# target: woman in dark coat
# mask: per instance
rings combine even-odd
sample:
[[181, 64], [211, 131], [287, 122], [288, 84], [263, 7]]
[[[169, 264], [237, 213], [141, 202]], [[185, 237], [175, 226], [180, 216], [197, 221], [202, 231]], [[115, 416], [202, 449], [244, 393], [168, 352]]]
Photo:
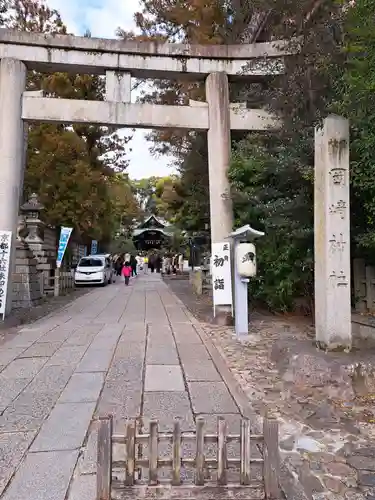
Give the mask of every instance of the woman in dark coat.
[[119, 276], [121, 275], [121, 273], [123, 265], [123, 258], [124, 257], [120, 256], [116, 259], [115, 266], [116, 275]]
[[162, 259], [160, 255], [157, 255], [155, 261], [156, 272], [159, 273], [161, 272], [162, 264]]
[[153, 254], [152, 253], [149, 257], [149, 259], [148, 266], [152, 274], [155, 270], [155, 255]]
[[132, 277], [137, 276], [137, 260], [135, 256], [133, 255], [131, 255], [130, 260], [130, 265], [132, 269]]

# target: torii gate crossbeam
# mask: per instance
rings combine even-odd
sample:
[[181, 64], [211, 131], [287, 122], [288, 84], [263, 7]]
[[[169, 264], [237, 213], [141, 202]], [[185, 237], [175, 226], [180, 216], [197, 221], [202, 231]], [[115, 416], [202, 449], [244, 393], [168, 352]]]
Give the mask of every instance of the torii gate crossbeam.
[[[223, 241], [233, 229], [233, 216], [227, 175], [230, 159], [230, 130], [262, 130], [279, 127], [279, 122], [263, 110], [234, 109], [229, 100], [228, 79], [257, 79], [283, 72], [283, 44], [279, 42], [232, 46], [193, 46], [172, 44], [139, 43], [58, 35], [45, 35], [0, 29], [0, 154], [2, 165], [0, 176], [0, 197], [3, 209], [0, 213], [0, 229], [16, 233], [19, 200], [22, 187], [24, 163], [24, 126], [27, 121], [39, 121], [69, 123], [94, 123], [102, 125], [153, 128], [182, 128], [207, 130], [208, 144], [210, 195], [211, 239], [213, 243]], [[106, 81], [106, 100], [101, 102], [58, 99], [42, 97], [35, 93], [25, 92], [26, 72], [31, 69], [50, 72], [63, 71], [74, 73], [104, 74]], [[131, 103], [131, 77], [154, 78], [188, 78], [196, 80], [206, 79], [206, 104], [183, 106], [167, 106]], [[7, 292], [11, 294], [11, 279]], [[12, 300], [7, 300], [8, 310]]]

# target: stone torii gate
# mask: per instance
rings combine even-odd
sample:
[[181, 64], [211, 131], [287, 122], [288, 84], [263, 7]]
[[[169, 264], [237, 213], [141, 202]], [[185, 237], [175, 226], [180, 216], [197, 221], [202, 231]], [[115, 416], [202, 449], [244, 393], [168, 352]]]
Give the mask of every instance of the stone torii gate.
[[[233, 218], [231, 202], [225, 195], [229, 190], [227, 175], [230, 157], [230, 130], [264, 130], [270, 127], [277, 127], [278, 123], [264, 110], [237, 109], [229, 103], [228, 79], [257, 79], [284, 71], [282, 42], [265, 43], [231, 46], [203, 46], [128, 42], [63, 35], [45, 35], [0, 29], [0, 155], [2, 167], [0, 177], [0, 197], [3, 209], [0, 213], [0, 229], [15, 233], [24, 167], [24, 122], [82, 123], [135, 128], [182, 128], [208, 131], [211, 232], [212, 243], [223, 241], [233, 229]], [[40, 97], [39, 92], [25, 92], [26, 71], [104, 74], [106, 82], [105, 102]], [[187, 78], [195, 81], [205, 79], [207, 105], [172, 106], [131, 103], [131, 78]]]
[[[207, 131], [208, 144], [211, 238], [212, 243], [223, 241], [233, 230], [233, 215], [231, 202], [226, 195], [230, 189], [227, 174], [230, 158], [230, 130], [263, 130], [280, 127], [280, 123], [263, 109], [247, 109], [229, 102], [228, 80], [255, 80], [284, 72], [284, 56], [289, 54], [283, 41], [226, 46], [210, 46], [129, 42], [62, 35], [45, 35], [0, 29], [0, 197], [2, 209], [0, 213], [0, 230], [16, 231], [25, 160], [25, 125], [28, 121], [60, 123], [87, 123], [120, 127], [143, 128], [181, 128]], [[347, 121], [337, 117], [329, 117], [316, 136], [315, 206], [316, 318], [317, 340], [326, 346], [351, 345], [350, 307], [349, 162], [348, 128]], [[106, 84], [105, 101], [72, 100], [42, 97], [39, 92], [25, 92], [26, 70], [95, 74], [105, 75]], [[206, 104], [191, 102], [189, 106], [172, 106], [131, 103], [131, 77], [148, 78], [206, 80]], [[11, 280], [8, 280], [7, 296], [11, 297]], [[10, 270], [11, 274], [14, 259], [12, 255]], [[8, 311], [12, 300], [7, 300]]]

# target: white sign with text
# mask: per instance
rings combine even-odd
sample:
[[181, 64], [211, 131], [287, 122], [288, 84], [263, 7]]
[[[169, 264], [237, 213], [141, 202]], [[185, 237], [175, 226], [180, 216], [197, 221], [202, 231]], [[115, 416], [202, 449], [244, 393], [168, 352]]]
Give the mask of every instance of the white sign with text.
[[228, 305], [232, 306], [232, 284], [231, 269], [230, 246], [229, 242], [212, 243], [211, 271], [212, 275], [213, 297], [214, 306], [221, 305]]
[[[12, 239], [12, 231], [0, 231], [0, 313], [4, 319], [6, 308], [7, 292], [8, 280], [10, 268], [11, 245]], [[8, 299], [11, 300], [11, 297]]]

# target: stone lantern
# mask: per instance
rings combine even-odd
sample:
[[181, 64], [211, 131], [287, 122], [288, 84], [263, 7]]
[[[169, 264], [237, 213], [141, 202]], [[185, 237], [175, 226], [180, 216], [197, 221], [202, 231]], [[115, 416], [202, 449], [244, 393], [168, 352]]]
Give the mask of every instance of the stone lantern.
[[42, 296], [44, 285], [44, 277], [42, 273], [43, 269], [39, 269], [40, 257], [43, 253], [44, 223], [39, 219], [40, 211], [44, 209], [43, 205], [39, 201], [37, 195], [33, 194], [27, 202], [20, 207], [21, 214], [18, 220], [17, 236], [15, 260], [15, 269], [12, 276], [13, 284], [13, 306], [16, 308], [28, 308], [38, 303]]
[[17, 242], [22, 243], [23, 243], [24, 237], [26, 233], [26, 220], [24, 215], [19, 215], [18, 219], [17, 232]]
[[44, 206], [40, 203], [38, 197], [36, 193], [33, 193], [30, 197], [28, 201], [21, 206], [21, 211], [25, 218], [25, 222], [27, 231], [27, 234], [25, 238], [25, 242], [32, 243], [43, 243], [44, 237], [44, 222], [40, 218], [40, 212], [44, 210]]

